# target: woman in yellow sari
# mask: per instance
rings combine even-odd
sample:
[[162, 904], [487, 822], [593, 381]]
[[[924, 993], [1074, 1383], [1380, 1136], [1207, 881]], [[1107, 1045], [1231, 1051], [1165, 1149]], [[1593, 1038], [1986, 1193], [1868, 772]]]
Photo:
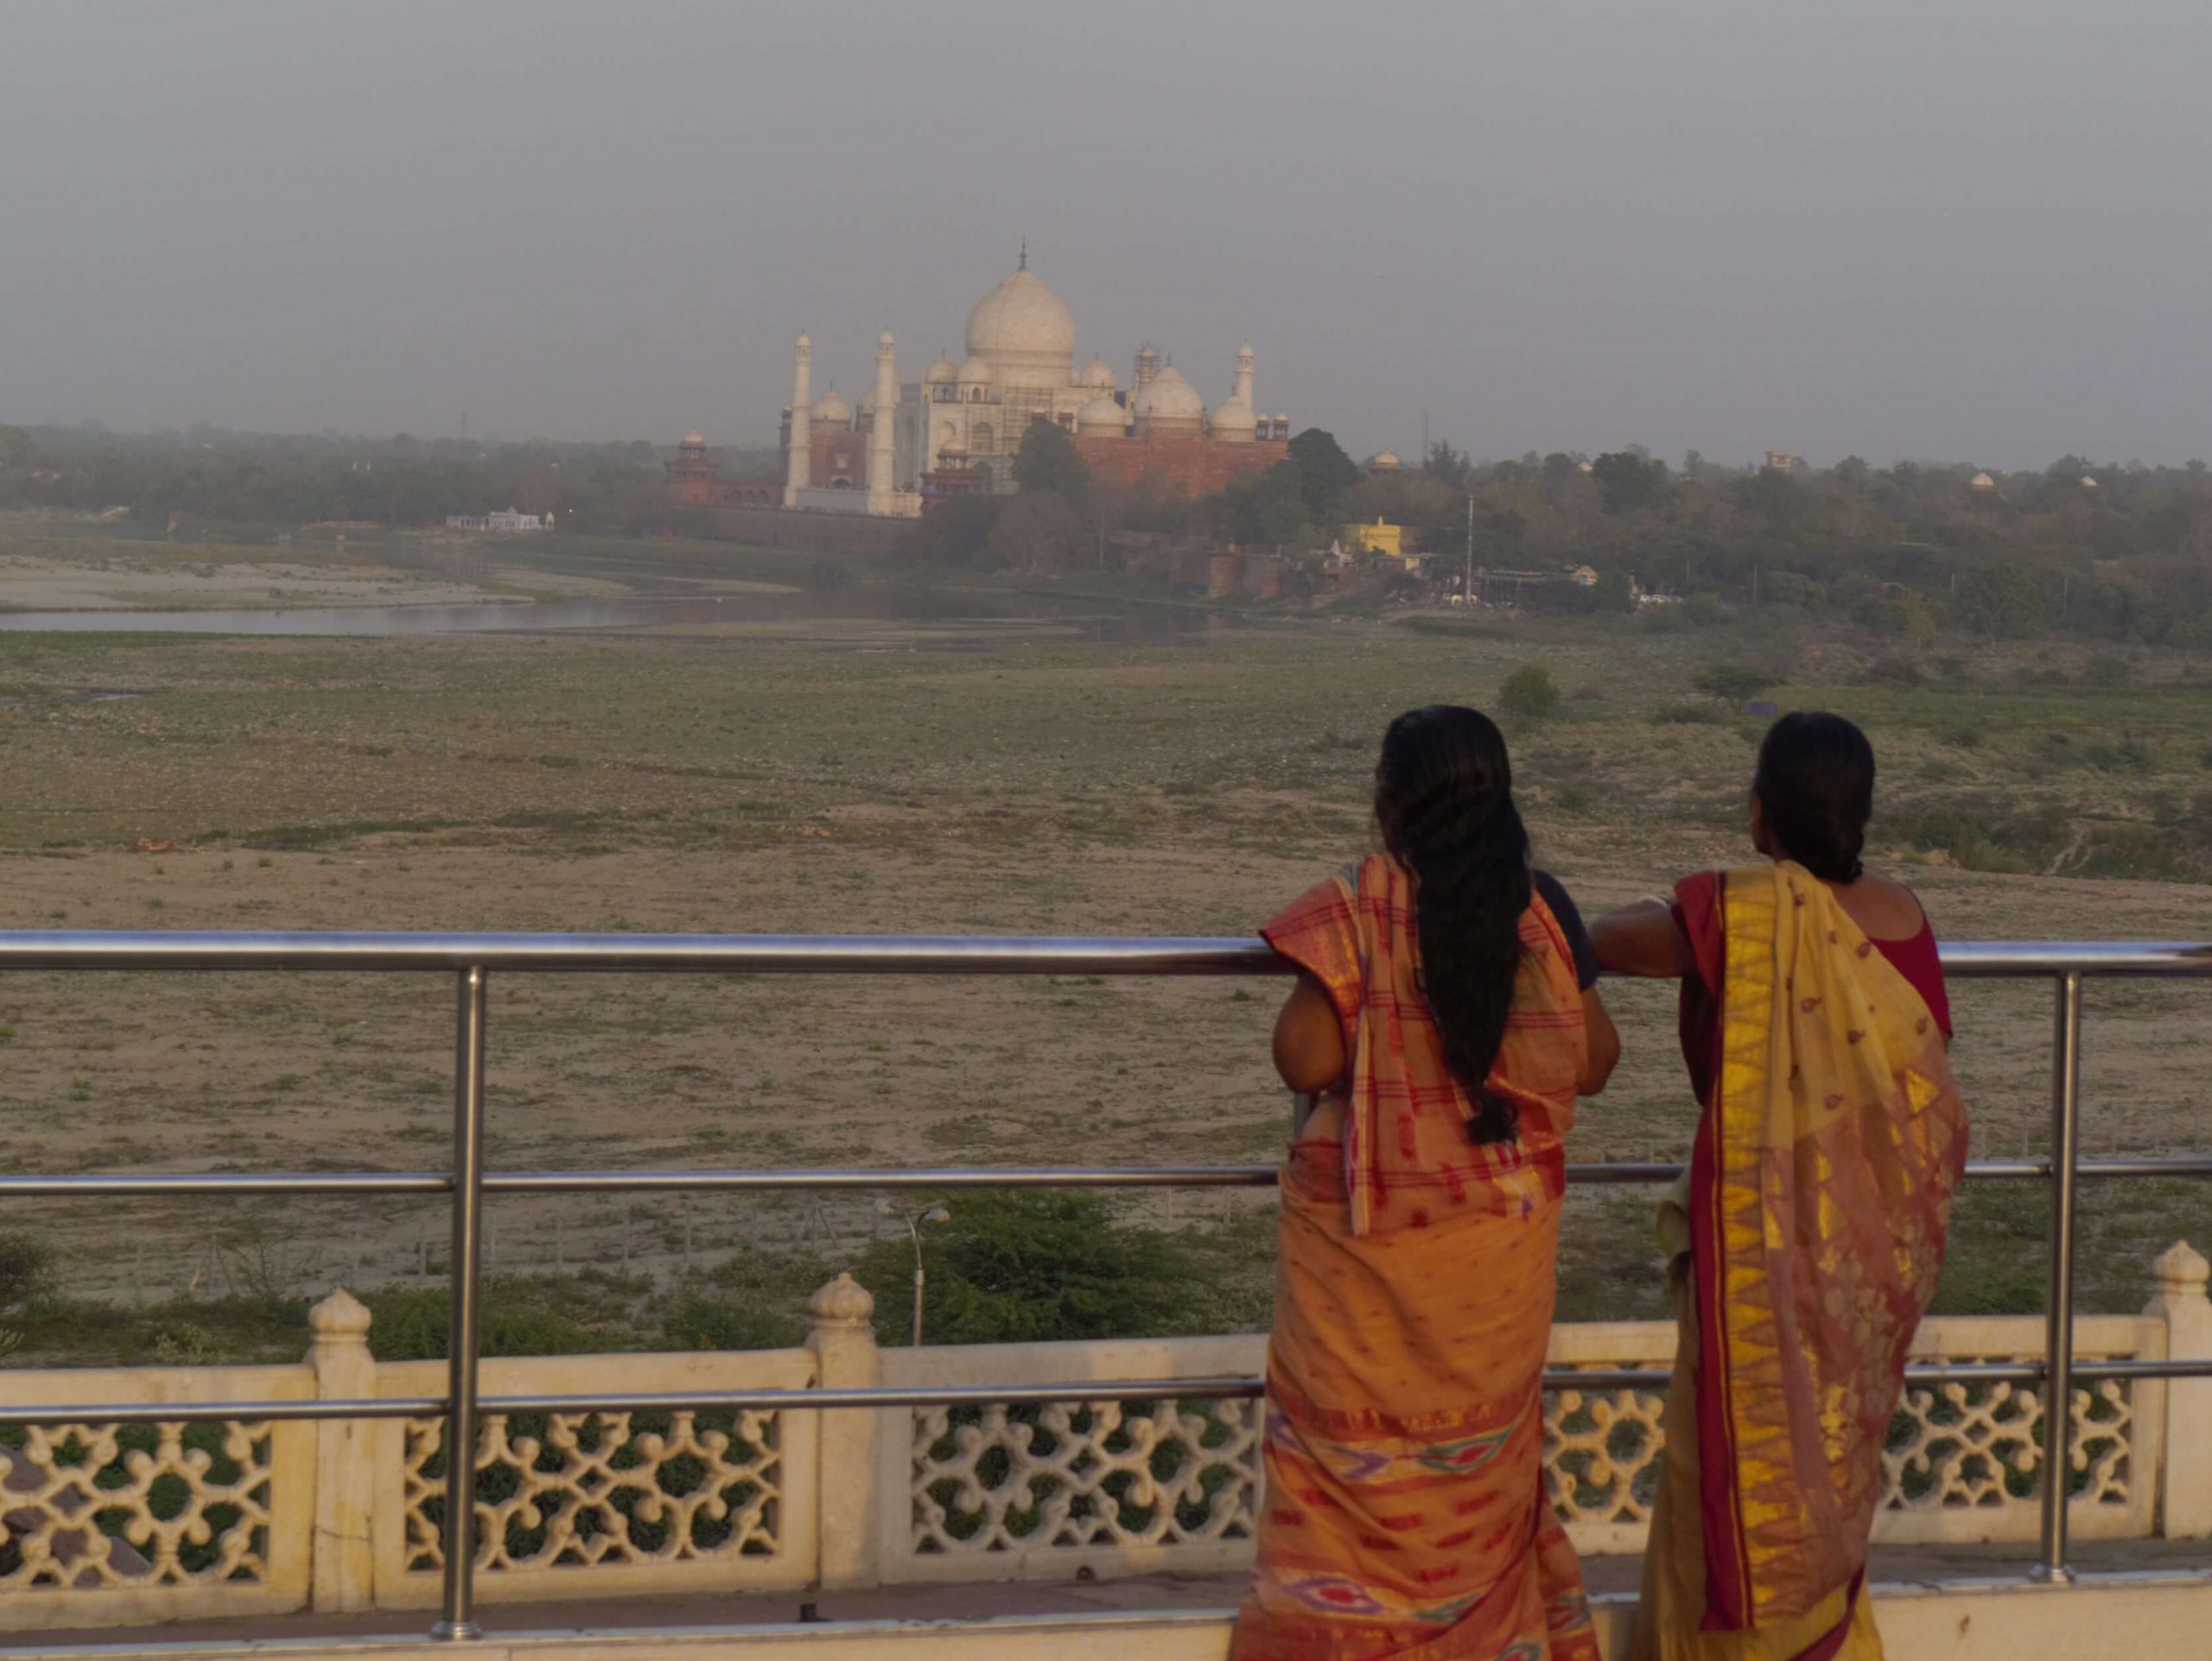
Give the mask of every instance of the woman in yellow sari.
[[1681, 978], [1683, 1052], [1702, 1108], [1688, 1174], [1661, 1209], [1661, 1238], [1673, 1265], [1680, 1331], [1665, 1421], [1666, 1448], [1632, 1654], [1640, 1661], [1879, 1661], [1882, 1648], [1863, 1586], [1870, 1531], [1884, 1487], [1881, 1458], [1910, 1340], [1934, 1291], [1967, 1139], [1965, 1113], [1947, 1060], [1949, 1016], [1932, 931], [1910, 890], [1863, 873], [1859, 856], [1872, 799], [1874, 755], [1859, 729], [1834, 715], [1793, 714], [1776, 722], [1762, 745], [1751, 802], [1752, 841], [1770, 863], [1686, 878], [1671, 902], [1654, 900], [1600, 919], [1592, 931], [1600, 963], [1615, 973]]
[[1231, 1650], [1243, 1661], [1598, 1661], [1579, 1565], [1544, 1492], [1541, 1378], [1550, 1326], [1566, 1135], [1577, 1097], [1600, 1089], [1618, 1053], [1580, 921], [1562, 888], [1531, 867], [1502, 736], [1477, 711], [1440, 705], [1402, 715], [1389, 729], [1376, 774], [1376, 809], [1386, 850], [1306, 893], [1263, 932], [1301, 972], [1275, 1028], [1276, 1066], [1288, 1086], [1321, 1097], [1290, 1149], [1281, 1179], [1279, 1262], [1263, 1443], [1266, 1486], [1256, 1569]]

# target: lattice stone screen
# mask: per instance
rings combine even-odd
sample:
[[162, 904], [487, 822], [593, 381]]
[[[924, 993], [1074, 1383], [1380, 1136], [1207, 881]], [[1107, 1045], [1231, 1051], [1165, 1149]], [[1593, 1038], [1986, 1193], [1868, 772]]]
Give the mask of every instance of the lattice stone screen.
[[[314, 1469], [313, 1426], [233, 1421], [191, 1425], [175, 1421], [10, 1428], [0, 1447], [0, 1629], [74, 1626], [296, 1608], [306, 1597]], [[0, 1374], [0, 1423], [9, 1399], [163, 1400], [207, 1396], [287, 1399], [313, 1395], [313, 1375], [304, 1367], [16, 1372]]]
[[[815, 1573], [817, 1414], [658, 1411], [486, 1417], [478, 1459], [478, 1595], [488, 1601], [799, 1586]], [[428, 1607], [436, 1601], [441, 1578], [445, 1447], [442, 1420], [423, 1418], [388, 1425], [377, 1447], [377, 1602], [385, 1607]], [[553, 1358], [484, 1362], [484, 1394], [806, 1387], [814, 1382], [811, 1356], [794, 1352]], [[435, 1392], [443, 1371], [429, 1364], [402, 1364], [377, 1370], [380, 1394]]]
[[[1263, 1335], [1096, 1343], [878, 1349], [866, 1291], [842, 1276], [815, 1295], [810, 1346], [804, 1350], [486, 1360], [484, 1394], [655, 1394], [765, 1388], [1073, 1383], [1075, 1400], [1048, 1405], [493, 1416], [479, 1450], [480, 1595], [488, 1602], [945, 1581], [1235, 1571], [1249, 1564], [1260, 1510], [1259, 1403], [1128, 1397], [1128, 1380], [1249, 1375], [1264, 1368]], [[9, 1403], [170, 1403], [437, 1396], [446, 1382], [442, 1363], [374, 1364], [367, 1352], [368, 1310], [340, 1291], [315, 1306], [308, 1360], [296, 1367], [0, 1371], [0, 1632], [316, 1610], [424, 1609], [438, 1600], [443, 1434], [438, 1420], [86, 1423], [47, 1429], [7, 1425]], [[2034, 1539], [2043, 1475], [2043, 1403], [2034, 1389], [1986, 1384], [1909, 1390], [1893, 1427], [1878, 1537], [1896, 1543]], [[2145, 1382], [2076, 1391], [2071, 1525], [2083, 1537], [2212, 1537], [2212, 1384]], [[1658, 1391], [1564, 1389], [1546, 1397], [1551, 1492], [1580, 1550], [1593, 1556], [1641, 1550], [1661, 1467], [1663, 1401]], [[2075, 1350], [2083, 1358], [2212, 1357], [2212, 1265], [2179, 1245], [2159, 1259], [2152, 1315], [2078, 1320]], [[1581, 1369], [1670, 1365], [1674, 1327], [1651, 1323], [1563, 1326], [1553, 1333], [1553, 1365]], [[1945, 1318], [1924, 1324], [1915, 1359], [2009, 1359], [2041, 1354], [2040, 1320]]]
[[912, 1550], [920, 1556], [1090, 1547], [1179, 1547], [1251, 1539], [1258, 1491], [1258, 1403], [1235, 1401], [1182, 1403], [1169, 1401], [1059, 1403], [1033, 1409], [920, 1410], [914, 1414]]
[[[1136, 1403], [1109, 1398], [1028, 1409], [914, 1410], [903, 1419], [906, 1509], [899, 1535], [886, 1534], [887, 1579], [971, 1578], [1222, 1568], [1249, 1562], [1261, 1486], [1256, 1417], [1230, 1403]], [[1998, 1384], [1909, 1391], [1894, 1422], [1877, 1539], [1896, 1543], [2033, 1540], [2037, 1531], [2043, 1411], [2034, 1390]], [[1546, 1449], [1550, 1493], [1580, 1550], [1592, 1556], [1642, 1550], [1664, 1450], [1662, 1392], [1561, 1389], [1545, 1397]], [[2133, 1473], [2158, 1470], [2164, 1385], [2105, 1384], [2075, 1391], [2074, 1530], [2083, 1537], [2126, 1537], [2152, 1531], [2156, 1485]], [[974, 1352], [885, 1352], [886, 1382], [995, 1382], [1000, 1377], [1142, 1377], [1147, 1365], [1186, 1374], [1260, 1369], [1265, 1340], [1181, 1340], [1170, 1346], [1022, 1346]], [[1670, 1366], [1675, 1331], [1665, 1322], [1562, 1327], [1554, 1333], [1553, 1365], [1567, 1367]], [[1953, 1319], [1928, 1321], [1915, 1346], [1915, 1359], [2008, 1359], [2039, 1354], [2043, 1326], [2035, 1319]], [[2163, 1355], [2164, 1324], [2155, 1320], [2088, 1316], [2077, 1322], [2076, 1353], [2094, 1358]]]
[[1129, 1399], [1113, 1395], [1111, 1379], [1247, 1374], [1263, 1366], [1264, 1335], [1000, 1346], [880, 1352], [884, 1384], [995, 1384], [1060, 1378], [1102, 1381], [1097, 1398], [1031, 1407], [918, 1408], [885, 1412], [876, 1448], [880, 1572], [886, 1581], [1006, 1579], [1168, 1570], [1198, 1574], [1249, 1563], [1258, 1499], [1258, 1403]]
[[105, 1423], [26, 1429], [22, 1446], [4, 1451], [4, 1541], [0, 1541], [0, 1587], [85, 1588], [266, 1583], [273, 1469], [269, 1424], [232, 1421], [213, 1425]]
[[[618, 1564], [692, 1562], [722, 1556], [774, 1557], [785, 1486], [774, 1414], [612, 1413], [486, 1419], [478, 1468], [484, 1527], [477, 1559], [481, 1574]], [[411, 1575], [441, 1572], [445, 1454], [442, 1420], [409, 1420], [405, 1441], [407, 1569]]]
[[[1877, 1539], [1893, 1543], [2031, 1540], [2038, 1533], [2044, 1408], [2037, 1391], [2005, 1384], [1908, 1389], [1892, 1425]], [[1642, 1550], [1656, 1491], [1664, 1441], [1662, 1391], [1561, 1390], [1547, 1397], [1547, 1455], [1552, 1496], [1580, 1551], [1595, 1555]], [[2164, 1384], [2106, 1383], [2074, 1391], [2075, 1435], [2070, 1525], [2082, 1537], [2124, 1537], [2152, 1531], [2156, 1481], [2134, 1475], [2159, 1469]], [[1926, 1321], [1912, 1351], [1915, 1360], [2008, 1360], [2040, 1355], [2043, 1327], [2037, 1320], [1953, 1317]], [[1560, 1327], [1554, 1335], [1554, 1365], [1672, 1365], [1675, 1331], [1669, 1324], [1626, 1323]], [[2086, 1316], [2076, 1321], [2076, 1355], [2086, 1359], [2163, 1356], [2165, 1329], [2158, 1320]]]

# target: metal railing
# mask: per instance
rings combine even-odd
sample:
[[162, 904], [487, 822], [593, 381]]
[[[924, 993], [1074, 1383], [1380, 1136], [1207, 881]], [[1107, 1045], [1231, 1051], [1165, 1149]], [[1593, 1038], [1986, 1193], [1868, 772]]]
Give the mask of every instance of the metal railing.
[[[0, 1175], [0, 1200], [73, 1196], [448, 1193], [451, 1197], [449, 1373], [442, 1397], [39, 1404], [0, 1409], [0, 1422], [35, 1425], [112, 1422], [443, 1417], [448, 1450], [475, 1448], [484, 1415], [674, 1409], [779, 1410], [1058, 1402], [1111, 1396], [1249, 1398], [1263, 1393], [1260, 1378], [1231, 1377], [903, 1388], [777, 1389], [618, 1395], [478, 1395], [483, 1202], [487, 1194], [531, 1193], [1016, 1187], [1268, 1187], [1277, 1181], [1274, 1166], [850, 1169], [484, 1170], [487, 990], [493, 971], [1135, 976], [1284, 975], [1289, 967], [1258, 939], [703, 936], [0, 931], [0, 971], [306, 971], [453, 973], [457, 990], [453, 1158], [449, 1172]], [[2212, 1361], [2076, 1361], [2072, 1353], [2075, 1200], [2081, 1177], [2212, 1176], [2212, 1157], [2080, 1159], [2080, 1044], [2083, 981], [2090, 977], [2212, 977], [2212, 943], [1996, 943], [1946, 944], [1942, 967], [1952, 978], [2046, 978], [2056, 985], [2050, 1156], [1970, 1162], [1970, 1179], [2049, 1181], [2052, 1205], [2045, 1360], [1910, 1366], [1911, 1384], [2038, 1383], [2045, 1388], [2046, 1443], [2059, 1435], [2069, 1447], [2045, 1454], [2038, 1580], [2067, 1581], [2067, 1496], [2074, 1383], [2212, 1377]], [[444, 1580], [435, 1638], [474, 1639], [475, 1461], [448, 1451], [442, 1528]], [[1664, 1388], [1667, 1370], [1622, 1368], [1546, 1373], [1547, 1384], [1579, 1389]], [[1656, 1162], [1569, 1165], [1569, 1183], [1662, 1183], [1681, 1168]]]

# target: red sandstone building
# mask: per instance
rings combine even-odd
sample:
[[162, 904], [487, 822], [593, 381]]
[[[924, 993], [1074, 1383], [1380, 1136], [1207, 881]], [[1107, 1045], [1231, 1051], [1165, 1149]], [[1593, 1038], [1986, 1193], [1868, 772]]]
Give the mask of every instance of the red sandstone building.
[[774, 479], [725, 480], [720, 478], [721, 464], [709, 458], [705, 437], [696, 430], [687, 434], [680, 443], [677, 458], [664, 463], [671, 501], [684, 506], [710, 506], [723, 504], [775, 507], [780, 501], [780, 487]]

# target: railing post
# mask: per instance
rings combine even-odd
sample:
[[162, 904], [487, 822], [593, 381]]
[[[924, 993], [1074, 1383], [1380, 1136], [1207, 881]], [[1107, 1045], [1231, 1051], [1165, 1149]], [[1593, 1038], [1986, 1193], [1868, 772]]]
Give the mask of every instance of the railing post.
[[[2159, 1533], [2166, 1538], [2212, 1538], [2212, 1379], [2175, 1378], [2164, 1382]], [[2212, 1359], [2212, 1302], [2206, 1295], [2212, 1264], [2185, 1242], [2177, 1242], [2155, 1262], [2155, 1295], [2146, 1312], [2164, 1324], [2166, 1359], [2175, 1360]]]
[[[374, 1508], [376, 1424], [369, 1420], [342, 1419], [317, 1421], [314, 1528], [310, 1559], [311, 1607], [318, 1613], [353, 1613], [371, 1608], [373, 1602], [372, 1516]], [[316, 1303], [308, 1314], [313, 1342], [307, 1356], [318, 1397], [363, 1401], [375, 1397], [375, 1365], [367, 1345], [371, 1312], [342, 1287]]]
[[2066, 1562], [2073, 1438], [2071, 1374], [2082, 975], [2077, 969], [2057, 977], [2054, 1019], [2052, 1110], [2050, 1255], [2048, 1298], [2043, 1455], [2044, 1470], [2040, 1559], [2031, 1577], [2047, 1582], [2071, 1581], [2073, 1575]]
[[[818, 1538], [817, 1579], [827, 1588], [867, 1587], [880, 1584], [879, 1505], [905, 1505], [906, 1494], [878, 1496], [880, 1410], [845, 1409], [820, 1413], [817, 1503]], [[817, 1357], [817, 1384], [825, 1388], [874, 1386], [880, 1382], [880, 1360], [872, 1327], [874, 1297], [845, 1272], [815, 1292], [810, 1303], [813, 1319], [809, 1345]]]
[[482, 1631], [473, 1618], [474, 1562], [476, 1549], [475, 1470], [479, 1434], [477, 1400], [484, 1129], [485, 1038], [487, 974], [481, 967], [470, 967], [459, 975], [451, 1231], [448, 1271], [450, 1314], [448, 1375], [445, 1441], [447, 1471], [442, 1539], [444, 1575], [441, 1619], [431, 1628], [435, 1639], [458, 1640], [480, 1638]]

